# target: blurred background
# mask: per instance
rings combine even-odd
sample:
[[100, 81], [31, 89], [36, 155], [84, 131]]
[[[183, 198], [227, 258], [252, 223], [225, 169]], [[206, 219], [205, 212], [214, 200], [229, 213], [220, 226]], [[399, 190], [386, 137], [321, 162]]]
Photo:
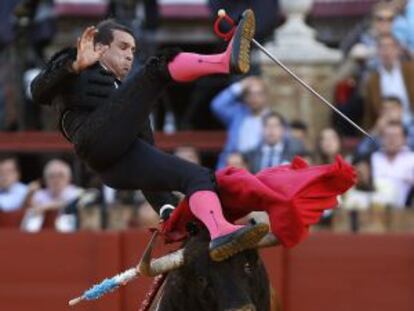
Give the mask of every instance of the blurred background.
[[[75, 157], [71, 147], [57, 131], [57, 117], [53, 110], [35, 105], [31, 98], [29, 85], [53, 53], [67, 46], [73, 46], [84, 28], [110, 17], [133, 28], [139, 42], [133, 71], [138, 70], [145, 60], [162, 48], [178, 46], [184, 50], [202, 53], [216, 53], [225, 49], [226, 43], [215, 35], [212, 26], [219, 9], [224, 8], [235, 20], [244, 9], [253, 8], [258, 20], [257, 39], [279, 59], [336, 106], [341, 111], [369, 132], [374, 140], [364, 137], [316, 99], [257, 49], [252, 52], [252, 69], [248, 76], [210, 76], [189, 84], [172, 84], [159, 101], [151, 117], [157, 144], [161, 149], [214, 170], [230, 165], [256, 173], [265, 168], [289, 163], [297, 155], [314, 165], [332, 163], [338, 154], [354, 165], [358, 174], [358, 184], [340, 198], [340, 208], [326, 214], [305, 243], [293, 250], [267, 250], [264, 255], [272, 282], [281, 299], [284, 311], [309, 310], [414, 310], [414, 96], [414, 0], [33, 0], [1, 0], [0, 8], [0, 310], [67, 310], [66, 301], [101, 279], [119, 272], [136, 262], [148, 238], [147, 229], [158, 225], [159, 219], [139, 191], [121, 191], [107, 187]], [[137, 310], [150, 281], [140, 280], [99, 302], [79, 306], [80, 310]], [[249, 106], [248, 113], [232, 113], [244, 105]]]

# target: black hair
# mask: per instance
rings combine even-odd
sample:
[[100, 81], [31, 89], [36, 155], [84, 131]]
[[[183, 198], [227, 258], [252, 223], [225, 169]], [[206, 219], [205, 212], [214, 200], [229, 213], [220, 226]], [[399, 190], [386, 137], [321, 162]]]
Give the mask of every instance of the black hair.
[[352, 165], [356, 165], [360, 163], [366, 163], [370, 165], [371, 165], [371, 153], [367, 153], [363, 154], [355, 154], [352, 160]]
[[286, 127], [287, 125], [287, 123], [285, 119], [280, 113], [273, 111], [272, 111], [263, 116], [263, 126], [264, 124], [265, 126], [269, 119], [275, 118], [279, 120], [283, 127]]
[[368, 177], [367, 183], [362, 183], [359, 179], [357, 182], [356, 186], [355, 186], [357, 190], [366, 191], [370, 192], [375, 190], [374, 182], [373, 180], [372, 169], [371, 154], [364, 154], [360, 155], [356, 155], [352, 161], [352, 166], [356, 166], [360, 164], [365, 164], [368, 166], [370, 174], [369, 175], [369, 179]]
[[120, 31], [125, 32], [129, 34], [135, 39], [135, 37], [132, 29], [124, 25], [120, 24], [116, 22], [112, 19], [107, 19], [102, 21], [96, 26], [96, 27], [98, 31], [94, 39], [94, 43], [100, 43], [104, 45], [110, 45], [114, 38], [113, 35], [113, 31], [117, 30]]
[[290, 122], [290, 128], [293, 129], [301, 130], [305, 132], [309, 131], [308, 130], [308, 126], [304, 121], [300, 120], [295, 120]]
[[342, 154], [343, 144], [343, 138], [340, 134], [335, 128], [331, 127], [327, 127], [322, 129], [319, 133], [317, 137], [316, 150], [320, 164], [326, 164], [330, 163], [331, 159], [329, 159], [322, 149], [321, 142], [323, 138], [323, 132], [327, 131], [328, 130], [333, 131], [337, 137], [339, 141], [340, 146], [339, 149], [339, 154]]

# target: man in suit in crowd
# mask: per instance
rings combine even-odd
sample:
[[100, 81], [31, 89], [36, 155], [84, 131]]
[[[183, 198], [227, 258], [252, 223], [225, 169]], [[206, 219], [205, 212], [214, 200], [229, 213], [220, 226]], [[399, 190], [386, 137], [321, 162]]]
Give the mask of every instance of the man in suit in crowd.
[[288, 137], [286, 134], [286, 127], [284, 118], [279, 114], [275, 112], [271, 112], [263, 118], [263, 142], [254, 150], [246, 155], [250, 170], [252, 173], [256, 173], [263, 169], [287, 163], [291, 161], [295, 155], [303, 154], [305, 151], [304, 145], [298, 140], [292, 137]]
[[248, 153], [255, 149], [260, 143], [262, 135], [262, 118], [270, 111], [268, 94], [265, 82], [260, 77], [250, 76], [238, 82], [234, 83], [219, 93], [213, 100], [211, 104], [211, 108], [216, 117], [221, 121], [228, 131], [227, 140], [223, 150], [219, 157], [217, 168], [220, 169], [225, 167], [227, 157], [233, 152]]

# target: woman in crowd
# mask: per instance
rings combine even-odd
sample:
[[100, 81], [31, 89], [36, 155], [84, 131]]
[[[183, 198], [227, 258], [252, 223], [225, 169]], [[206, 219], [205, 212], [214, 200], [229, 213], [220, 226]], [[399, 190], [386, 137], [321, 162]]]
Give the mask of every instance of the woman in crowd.
[[342, 150], [342, 143], [339, 134], [332, 128], [326, 128], [321, 131], [318, 139], [316, 148], [318, 156], [318, 161], [321, 164], [325, 164], [334, 162], [336, 156], [341, 154]]

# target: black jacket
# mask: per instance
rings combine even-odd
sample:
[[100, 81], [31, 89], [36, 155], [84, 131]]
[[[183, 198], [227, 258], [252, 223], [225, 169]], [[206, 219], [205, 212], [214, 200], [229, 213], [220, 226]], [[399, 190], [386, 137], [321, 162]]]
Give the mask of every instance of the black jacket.
[[[55, 54], [47, 64], [45, 68], [34, 80], [31, 85], [31, 91], [34, 102], [43, 105], [48, 105], [58, 110], [59, 114], [59, 123], [61, 131], [66, 138], [75, 145], [75, 149], [80, 157], [83, 158], [82, 148], [87, 148], [88, 142], [92, 137], [96, 136], [93, 129], [105, 120], [95, 120], [91, 121], [89, 117], [97, 107], [108, 106], [112, 96], [116, 96], [117, 86], [121, 85], [121, 81], [117, 80], [113, 74], [107, 71], [98, 63], [77, 74], [72, 71], [71, 66], [76, 57], [76, 49], [69, 48]], [[144, 195], [157, 210], [165, 203], [176, 205], [177, 201], [176, 197], [167, 192], [148, 192]], [[149, 118], [147, 118], [141, 125], [141, 129], [136, 138], [140, 138], [153, 145], [154, 140]], [[175, 51], [166, 55], [162, 63], [166, 63], [170, 57], [174, 57]], [[116, 103], [122, 106], [122, 102]]]
[[[71, 65], [76, 58], [76, 49], [69, 48], [57, 53], [47, 64], [45, 68], [34, 80], [31, 85], [32, 96], [35, 103], [51, 106], [57, 110], [59, 114], [59, 123], [61, 131], [66, 138], [73, 143], [76, 143], [73, 138], [75, 133], [85, 120], [87, 115], [101, 105], [105, 104], [117, 89], [116, 86], [121, 83], [113, 74], [107, 71], [98, 63], [83, 71], [79, 74], [74, 73], [71, 69]], [[154, 145], [154, 141], [149, 119], [142, 126], [142, 132], [137, 136]], [[64, 129], [62, 122], [63, 117], [67, 111], [72, 112], [66, 114], [64, 121]]]
[[[305, 148], [301, 142], [293, 138], [285, 138], [283, 144], [283, 150], [280, 157], [280, 161], [279, 165], [283, 164], [287, 162], [291, 162], [293, 158], [297, 155], [301, 155], [305, 152]], [[262, 162], [264, 154], [263, 153], [263, 144], [254, 150], [246, 154], [245, 154], [248, 164], [249, 168], [252, 173], [258, 173], [262, 168]]]

